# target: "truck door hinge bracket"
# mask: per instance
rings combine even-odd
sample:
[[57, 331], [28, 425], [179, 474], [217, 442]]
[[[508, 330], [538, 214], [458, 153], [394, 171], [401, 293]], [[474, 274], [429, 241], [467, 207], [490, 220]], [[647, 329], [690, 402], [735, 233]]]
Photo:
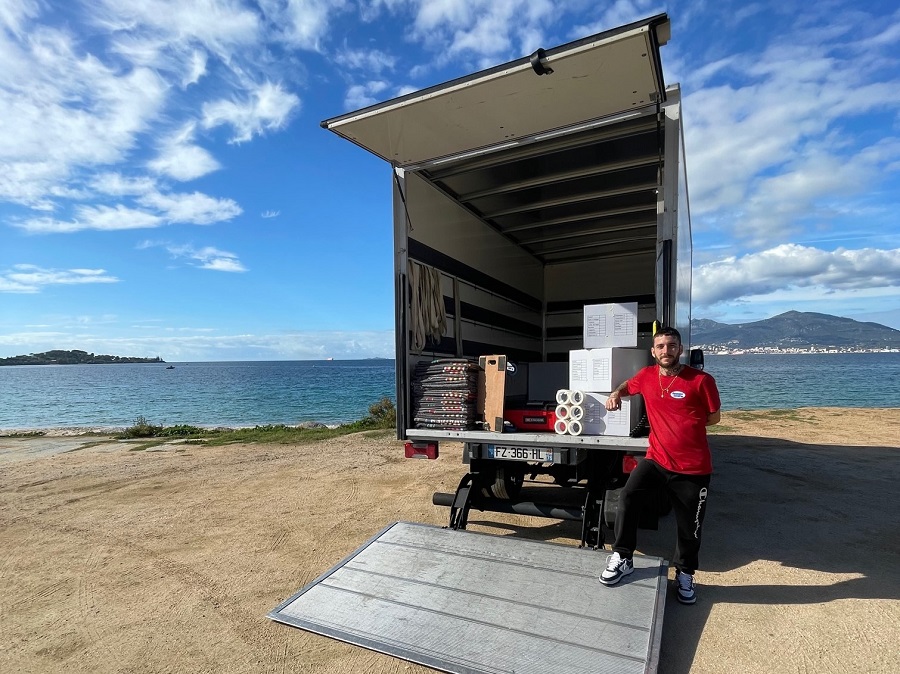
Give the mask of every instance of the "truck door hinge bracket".
[[581, 541], [579, 547], [583, 548], [598, 549], [604, 545], [605, 539], [603, 528], [604, 524], [603, 512], [605, 506], [603, 497], [598, 497], [593, 489], [588, 489], [584, 505], [582, 509], [582, 528]]
[[530, 57], [530, 64], [535, 73], [540, 76], [554, 73], [553, 69], [543, 63], [546, 58], [546, 53], [544, 49], [538, 48]]
[[470, 507], [472, 484], [473, 478], [472, 474], [465, 474], [461, 480], [457, 489], [450, 512], [449, 528], [457, 530], [466, 528], [468, 515]]

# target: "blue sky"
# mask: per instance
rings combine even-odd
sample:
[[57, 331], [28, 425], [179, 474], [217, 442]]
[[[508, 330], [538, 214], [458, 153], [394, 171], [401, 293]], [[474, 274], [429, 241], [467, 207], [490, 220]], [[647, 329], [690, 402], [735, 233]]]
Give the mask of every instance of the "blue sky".
[[900, 12], [895, 2], [701, 2], [497, 0], [0, 0], [0, 357], [58, 348], [172, 360], [306, 359], [393, 356], [393, 321], [390, 170], [382, 161], [319, 127], [323, 119], [664, 11], [672, 18], [672, 40], [661, 50], [668, 83], [682, 83], [694, 242], [694, 317], [744, 323], [791, 310], [823, 312], [900, 327]]

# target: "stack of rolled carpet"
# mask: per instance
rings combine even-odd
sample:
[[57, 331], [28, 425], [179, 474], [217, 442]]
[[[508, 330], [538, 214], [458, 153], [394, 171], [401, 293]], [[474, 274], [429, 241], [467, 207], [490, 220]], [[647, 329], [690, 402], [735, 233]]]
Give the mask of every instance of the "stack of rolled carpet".
[[477, 416], [477, 398], [478, 364], [472, 361], [460, 358], [450, 358], [418, 363], [413, 378], [412, 391], [413, 422], [415, 428], [447, 430], [472, 430], [476, 428]]

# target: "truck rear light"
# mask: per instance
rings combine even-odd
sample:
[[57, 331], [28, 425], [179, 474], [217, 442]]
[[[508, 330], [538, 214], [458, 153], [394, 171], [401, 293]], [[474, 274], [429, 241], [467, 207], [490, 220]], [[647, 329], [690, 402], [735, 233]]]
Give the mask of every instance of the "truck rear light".
[[622, 464], [622, 471], [626, 474], [630, 474], [637, 466], [637, 460], [634, 456], [627, 455], [623, 457]]
[[423, 458], [432, 460], [439, 457], [438, 443], [414, 442], [405, 442], [405, 458]]

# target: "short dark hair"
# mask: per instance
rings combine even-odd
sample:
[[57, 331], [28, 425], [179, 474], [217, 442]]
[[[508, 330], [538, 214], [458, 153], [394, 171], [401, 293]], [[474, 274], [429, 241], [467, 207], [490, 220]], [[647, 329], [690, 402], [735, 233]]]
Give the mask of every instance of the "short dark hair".
[[678, 330], [672, 327], [660, 327], [657, 331], [653, 336], [654, 342], [657, 337], [666, 336], [671, 336], [677, 339], [679, 344], [683, 343], [682, 342], [681, 336]]

